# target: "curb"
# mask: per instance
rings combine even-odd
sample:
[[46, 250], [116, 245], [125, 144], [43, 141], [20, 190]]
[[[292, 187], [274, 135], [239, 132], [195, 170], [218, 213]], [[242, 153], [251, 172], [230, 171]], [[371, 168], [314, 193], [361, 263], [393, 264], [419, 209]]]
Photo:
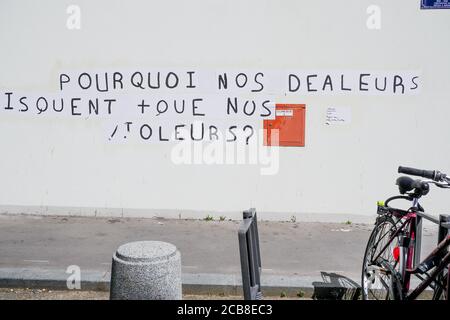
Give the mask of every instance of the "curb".
[[[342, 277], [346, 281], [338, 281], [334, 279], [329, 282], [325, 282], [323, 277], [263, 275], [261, 281], [263, 295], [269, 297], [280, 297], [280, 295], [288, 297], [314, 297], [320, 299], [337, 299], [337, 298], [358, 296], [360, 291], [359, 286], [353, 280]], [[67, 284], [70, 275], [63, 270], [59, 269], [24, 268], [0, 268], [0, 287], [15, 288], [43, 288], [57, 290], [69, 290]], [[240, 275], [230, 274], [222, 274], [182, 273], [182, 280], [183, 294], [198, 295], [209, 295], [242, 296], [242, 283]], [[110, 283], [110, 271], [100, 271], [84, 270], [81, 275], [80, 290], [89, 291], [109, 291]]]

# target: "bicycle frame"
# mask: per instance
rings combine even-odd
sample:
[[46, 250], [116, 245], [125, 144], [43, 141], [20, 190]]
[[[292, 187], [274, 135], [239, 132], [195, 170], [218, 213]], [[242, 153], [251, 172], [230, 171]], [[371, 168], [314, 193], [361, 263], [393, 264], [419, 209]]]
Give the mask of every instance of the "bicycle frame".
[[[446, 295], [449, 300], [450, 269], [450, 252], [447, 251], [447, 247], [450, 246], [450, 235], [446, 236], [430, 254], [422, 261], [420, 261], [420, 248], [421, 216], [430, 217], [422, 213], [418, 216], [420, 206], [417, 198], [414, 198], [412, 207], [405, 216], [396, 216], [400, 225], [372, 262], [378, 262], [381, 256], [387, 249], [393, 241], [400, 237], [399, 254], [399, 268], [402, 285], [402, 297], [407, 300], [411, 300], [415, 299], [429, 286], [434, 282], [436, 285], [440, 285], [437, 281], [438, 276], [447, 266], [449, 269], [449, 273], [447, 273], [447, 282]], [[423, 263], [432, 260], [439, 257], [439, 263], [427, 279], [423, 279], [416, 274], [421, 272], [417, 267]], [[415, 275], [422, 281], [412, 292], [408, 294], [410, 283], [411, 275]], [[419, 240], [417, 238], [419, 232]], [[433, 222], [436, 219], [432, 218]]]
[[[415, 299], [434, 281], [436, 281], [437, 277], [446, 267], [450, 268], [450, 252], [448, 252], [444, 257], [440, 259], [440, 263], [435, 268], [428, 278], [422, 281], [411, 293], [406, 295], [405, 298], [407, 300], [411, 300]], [[443, 251], [447, 249], [450, 244], [450, 235], [442, 241], [439, 244], [432, 252], [428, 257], [422, 261], [427, 261], [441, 255]], [[447, 272], [447, 283], [446, 294], [448, 300], [449, 298], [449, 282], [450, 274]], [[417, 267], [414, 269], [406, 270], [406, 272], [409, 276], [418, 272], [419, 272]]]

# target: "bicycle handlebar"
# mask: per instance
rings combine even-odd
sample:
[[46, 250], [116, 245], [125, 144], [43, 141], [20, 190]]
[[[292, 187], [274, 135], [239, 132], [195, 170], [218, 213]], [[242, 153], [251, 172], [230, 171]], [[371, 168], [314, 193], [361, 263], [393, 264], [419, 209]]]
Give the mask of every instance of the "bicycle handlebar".
[[401, 173], [410, 175], [419, 176], [424, 178], [431, 179], [438, 182], [441, 181], [448, 181], [447, 178], [446, 174], [444, 174], [436, 170], [425, 170], [407, 167], [398, 166], [398, 173]]

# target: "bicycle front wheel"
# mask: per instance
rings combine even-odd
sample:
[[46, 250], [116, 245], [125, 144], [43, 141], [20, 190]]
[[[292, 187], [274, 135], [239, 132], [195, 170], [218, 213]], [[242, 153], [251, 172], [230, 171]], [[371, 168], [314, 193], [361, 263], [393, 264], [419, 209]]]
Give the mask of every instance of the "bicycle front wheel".
[[[394, 250], [398, 243], [397, 238], [390, 241], [397, 228], [396, 224], [392, 218], [388, 216], [381, 216], [378, 220], [370, 236], [365, 252], [363, 262], [361, 282], [362, 290], [362, 299], [367, 300], [388, 300], [399, 299], [400, 286], [396, 272], [398, 272], [398, 264], [393, 254]], [[373, 260], [378, 256], [377, 262]], [[382, 249], [387, 245], [386, 250]]]

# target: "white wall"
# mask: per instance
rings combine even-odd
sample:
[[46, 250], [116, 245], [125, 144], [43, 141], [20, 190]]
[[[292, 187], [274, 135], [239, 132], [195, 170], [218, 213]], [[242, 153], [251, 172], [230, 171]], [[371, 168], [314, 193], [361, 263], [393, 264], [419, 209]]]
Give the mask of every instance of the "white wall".
[[[170, 160], [171, 144], [108, 144], [98, 136], [99, 123], [92, 121], [33, 119], [2, 114], [0, 118], [0, 212], [18, 213], [146, 216], [185, 217], [201, 218], [210, 214], [239, 218], [243, 209], [254, 206], [266, 219], [288, 219], [293, 215], [310, 220], [366, 220], [375, 213], [377, 201], [397, 192], [394, 184], [398, 164], [450, 172], [450, 150], [448, 140], [450, 136], [450, 40], [450, 10], [419, 10], [420, 0], [264, 1], [260, 0], [244, 1], [107, 1], [0, 1], [0, 93], [6, 90], [49, 92], [58, 90], [58, 73], [65, 69], [89, 69], [191, 67], [213, 70], [217, 68], [241, 69], [368, 70], [417, 70], [421, 72], [421, 92], [416, 95], [365, 96], [357, 95], [288, 97], [282, 102], [307, 103], [306, 148], [280, 148], [280, 169], [278, 175], [262, 176], [257, 165], [225, 166], [174, 165]], [[345, 126], [326, 126], [324, 119], [326, 108], [335, 105], [351, 107], [352, 123]], [[433, 190], [423, 206], [438, 211], [445, 210], [450, 203], [444, 190]], [[371, 3], [381, 7], [381, 30], [369, 30], [366, 26], [367, 8]], [[68, 30], [66, 9], [71, 3], [81, 7], [81, 30]]]

